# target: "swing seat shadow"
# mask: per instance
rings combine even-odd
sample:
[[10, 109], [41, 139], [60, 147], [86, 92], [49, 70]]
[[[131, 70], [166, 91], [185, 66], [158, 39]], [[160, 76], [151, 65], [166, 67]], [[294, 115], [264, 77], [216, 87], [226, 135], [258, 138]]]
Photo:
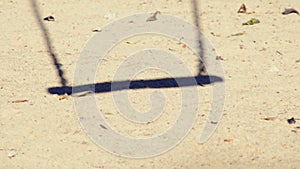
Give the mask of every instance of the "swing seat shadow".
[[[212, 76], [204, 75], [206, 76], [187, 77], [169, 78], [165, 78], [149, 80], [143, 80], [123, 81], [103, 82], [101, 83], [89, 84], [77, 86], [70, 86], [56, 87], [48, 88], [48, 92], [51, 94], [56, 94], [60, 95], [67, 94], [69, 95], [88, 91], [91, 91], [95, 93], [101, 93], [117, 91], [122, 90], [135, 89], [154, 88], [158, 89], [159, 88], [173, 88], [193, 86], [197, 85], [202, 86], [219, 82], [221, 82], [224, 80], [221, 78], [216, 76]], [[176, 81], [177, 79], [180, 84], [180, 86]]]

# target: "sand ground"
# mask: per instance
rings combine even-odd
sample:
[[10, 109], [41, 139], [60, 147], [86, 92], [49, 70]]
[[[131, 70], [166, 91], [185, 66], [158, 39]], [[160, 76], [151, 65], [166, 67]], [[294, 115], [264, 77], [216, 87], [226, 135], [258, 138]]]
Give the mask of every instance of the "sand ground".
[[[48, 88], [57, 87], [61, 85], [51, 58], [44, 34], [35, 15], [33, 4], [36, 0], [1, 0], [0, 5], [1, 30], [0, 52], [0, 168], [6, 169], [21, 168], [122, 168], [189, 168], [280, 168], [293, 169], [300, 168], [300, 120], [294, 124], [288, 124], [287, 119], [293, 117], [300, 118], [300, 77], [300, 16], [295, 14], [285, 15], [280, 14], [284, 9], [290, 7], [300, 10], [300, 2], [296, 0], [237, 1], [203, 0], [199, 1], [199, 21], [204, 34], [211, 42], [219, 54], [223, 58], [222, 63], [225, 74], [226, 92], [226, 100], [222, 120], [217, 130], [208, 142], [202, 145], [196, 144], [210, 107], [211, 85], [197, 86], [201, 98], [199, 116], [191, 131], [181, 143], [171, 150], [161, 155], [144, 159], [132, 159], [117, 156], [107, 152], [93, 143], [81, 128], [71, 98], [60, 100], [60, 96], [48, 93]], [[66, 85], [71, 86], [77, 60], [82, 49], [89, 38], [94, 34], [93, 29], [100, 28], [121, 18], [138, 13], [159, 11], [193, 22], [192, 2], [184, 0], [146, 0], [142, 1], [134, 0], [128, 1], [112, 0], [108, 1], [94, 0], [85, 1], [81, 0], [62, 1], [37, 0], [41, 20], [50, 14], [56, 18], [54, 22], [41, 21], [48, 32], [49, 43], [58, 59], [67, 81]], [[132, 44], [122, 43], [107, 55], [96, 77], [97, 82], [106, 81], [112, 78], [115, 69], [132, 51], [149, 46], [174, 49], [193, 72], [197, 74], [197, 58], [191, 54], [191, 58], [186, 58], [190, 52], [174, 42], [158, 36], [159, 37], [138, 37], [127, 40]], [[165, 116], [156, 123], [134, 130], [135, 125], [119, 117], [110, 97], [111, 93], [96, 94], [97, 100], [101, 103], [107, 119], [118, 131], [135, 136], [156, 134], [169, 127], [164, 120], [175, 121], [173, 113], [177, 113], [178, 93], [181, 89], [175, 88], [160, 89], [168, 96]], [[135, 107], [142, 111], [148, 109], [150, 104], [147, 99], [153, 89], [130, 90], [130, 96]], [[155, 75], [163, 77], [168, 74], [148, 71], [140, 74], [137, 78], [146, 79]], [[249, 11], [256, 11], [251, 14], [238, 14], [237, 11], [242, 3], [246, 3]], [[260, 19], [260, 23], [252, 26], [242, 26], [242, 23], [252, 18]], [[115, 12], [115, 17], [106, 19], [104, 15]], [[12, 103], [17, 100], [29, 100], [26, 102]], [[238, 36], [229, 36], [241, 32], [245, 34]], [[263, 120], [267, 117], [275, 117], [270, 120]]]

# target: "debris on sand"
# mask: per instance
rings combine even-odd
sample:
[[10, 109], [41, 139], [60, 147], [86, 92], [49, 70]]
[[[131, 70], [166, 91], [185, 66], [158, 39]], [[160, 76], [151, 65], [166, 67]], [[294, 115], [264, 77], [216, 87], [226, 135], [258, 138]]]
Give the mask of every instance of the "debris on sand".
[[14, 151], [10, 151], [9, 153], [8, 151], [7, 157], [11, 159], [12, 158], [16, 156], [16, 152]]
[[104, 129], [106, 129], [108, 128], [103, 125], [101, 123], [99, 126]]
[[28, 102], [28, 100], [24, 99], [22, 100], [17, 100], [11, 102], [13, 103], [19, 103]]
[[269, 70], [269, 72], [279, 72], [280, 71], [278, 67], [274, 66], [272, 66]]
[[49, 21], [55, 21], [55, 18], [52, 16], [48, 16], [46, 17], [42, 20]]
[[289, 9], [285, 9], [282, 13], [283, 15], [287, 15], [292, 13], [296, 13], [296, 14], [300, 15], [298, 11], [292, 8], [287, 8]]
[[239, 13], [246, 13], [247, 11], [246, 5], [243, 3], [240, 7], [238, 11], [236, 12]]
[[242, 24], [243, 25], [252, 25], [260, 23], [260, 21], [258, 19], [254, 18], [253, 18], [248, 21]]
[[103, 30], [99, 29], [93, 29], [92, 32], [101, 32]]
[[263, 118], [263, 120], [269, 121], [273, 121], [277, 119], [277, 117], [265, 117], [267, 118]]
[[245, 34], [247, 32], [240, 32], [238, 33], [232, 34], [228, 36], [227, 37], [227, 38], [237, 36], [241, 36]]
[[280, 55], [283, 55], [281, 52], [277, 50], [276, 53]]
[[221, 35], [216, 34], [213, 32], [210, 33], [210, 34], [216, 37], [220, 37]]
[[296, 122], [295, 118], [293, 117], [289, 119], [286, 121], [290, 124], [295, 124]]
[[236, 12], [239, 13], [250, 14], [255, 13], [255, 11], [249, 12], [247, 12], [247, 9], [245, 4], [243, 3], [240, 7], [238, 11]]
[[225, 138], [224, 141], [225, 142], [230, 142], [234, 141], [234, 137], [227, 137], [229, 138]]
[[67, 93], [63, 94], [65, 95], [59, 96], [59, 100], [68, 100], [69, 99], [69, 95]]
[[296, 126], [296, 128], [295, 126], [293, 130], [290, 130], [295, 133], [298, 133], [299, 130], [300, 132], [299, 128], [300, 130], [300, 126]]
[[108, 13], [104, 15], [104, 18], [110, 20], [116, 18], [116, 13]]
[[225, 59], [221, 56], [216, 56], [216, 60], [223, 60]]
[[146, 22], [154, 21], [158, 19], [157, 18], [156, 16], [161, 13], [160, 11], [156, 11], [153, 15], [148, 18], [147, 18]]

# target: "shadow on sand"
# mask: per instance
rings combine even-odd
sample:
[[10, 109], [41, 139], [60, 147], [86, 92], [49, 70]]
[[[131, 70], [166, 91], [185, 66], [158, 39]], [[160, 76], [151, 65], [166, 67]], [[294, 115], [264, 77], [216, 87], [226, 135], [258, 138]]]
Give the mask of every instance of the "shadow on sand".
[[[196, 77], [191, 77], [171, 78], [167, 78], [148, 80], [121, 81], [107, 82], [77, 86], [69, 87], [68, 86], [62, 87], [56, 87], [50, 88], [48, 89], [49, 93], [54, 94], [62, 95], [66, 93], [67, 94], [72, 94], [88, 91], [95, 92], [93, 93], [98, 93], [111, 92], [120, 90], [133, 89], [156, 88], [172, 88], [183, 87], [199, 85], [201, 86], [214, 83], [221, 82], [224, 80], [216, 76], [198, 76]], [[179, 87], [176, 81], [177, 80], [181, 82], [180, 86]], [[114, 86], [113, 88], [110, 86]], [[73, 93], [72, 93], [72, 89], [73, 89]]]
[[[199, 63], [199, 75], [194, 77], [184, 77], [166, 78], [147, 80], [141, 80], [127, 81], [123, 81], [105, 82], [93, 84], [89, 84], [78, 86], [66, 86], [67, 81], [64, 76], [64, 73], [52, 46], [52, 45], [49, 33], [46, 27], [43, 22], [36, 0], [30, 0], [31, 6], [33, 10], [33, 13], [40, 28], [43, 34], [43, 37], [50, 56], [53, 62], [54, 67], [56, 68], [57, 74], [59, 77], [61, 86], [48, 88], [48, 92], [51, 94], [59, 94], [57, 95], [80, 93], [80, 92], [91, 91], [97, 93], [111, 92], [119, 90], [137, 89], [152, 88], [175, 88], [189, 86], [199, 85], [201, 86], [215, 83], [224, 81], [219, 77], [215, 76], [201, 75], [201, 72], [205, 70], [204, 63], [203, 65], [204, 60], [203, 53], [201, 38], [201, 34], [198, 35], [199, 46], [200, 52], [198, 55], [200, 56]], [[194, 13], [194, 20], [195, 24], [199, 30], [201, 30], [198, 22], [199, 18], [198, 4], [197, 0], [193, 0], [192, 5]], [[183, 84], [178, 85], [176, 80], [180, 80]], [[118, 86], [117, 88], [112, 89], [111, 85]]]

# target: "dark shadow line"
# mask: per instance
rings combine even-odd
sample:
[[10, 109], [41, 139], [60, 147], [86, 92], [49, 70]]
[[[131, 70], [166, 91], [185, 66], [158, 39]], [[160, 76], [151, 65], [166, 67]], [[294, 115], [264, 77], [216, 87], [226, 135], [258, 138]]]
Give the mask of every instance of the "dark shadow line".
[[62, 69], [61, 70], [61, 65], [59, 62], [51, 44], [51, 42], [49, 34], [47, 29], [41, 19], [42, 19], [39, 9], [37, 5], [36, 0], [30, 0], [32, 9], [33, 9], [34, 15], [39, 26], [42, 31], [45, 43], [46, 43], [50, 57], [52, 58], [52, 61], [57, 71], [57, 73], [60, 78], [60, 82], [62, 86], [66, 86], [67, 81], [64, 77], [64, 73]]
[[197, 38], [199, 50], [199, 54], [200, 58], [199, 65], [198, 64], [199, 69], [198, 76], [200, 76], [204, 74], [207, 74], [206, 69], [204, 65], [205, 61], [204, 54], [204, 50], [202, 38], [203, 38], [201, 34], [202, 30], [199, 21], [200, 17], [199, 19], [200, 12], [199, 9], [198, 5], [199, 6], [198, 0], [192, 0], [193, 15], [194, 23], [197, 28], [200, 32], [198, 33]]
[[[124, 90], [133, 89], [156, 88], [174, 88], [192, 86], [199, 85], [201, 86], [214, 83], [221, 82], [223, 81], [223, 79], [219, 77], [215, 76], [198, 76], [194, 77], [188, 77], [170, 78], [166, 78], [150, 80], [143, 80], [125, 81], [103, 82], [104, 83], [89, 84], [77, 86], [69, 87], [70, 86], [58, 87], [53, 87], [48, 89], [49, 94], [56, 94], [60, 95], [67, 94], [69, 95], [78, 93], [91, 91], [92, 92], [97, 93], [101, 93], [117, 91]], [[176, 81], [180, 82], [180, 84], [179, 85]]]
[[[194, 23], [198, 30], [200, 31], [197, 36], [197, 40], [199, 45], [199, 54], [200, 58], [199, 65], [199, 71], [197, 76], [193, 77], [187, 77], [167, 78], [148, 80], [140, 80], [128, 81], [130, 80], [121, 81], [105, 82], [92, 84], [88, 84], [76, 86], [66, 86], [66, 81], [63, 76], [63, 71], [62, 71], [51, 46], [50, 38], [49, 37], [48, 32], [41, 19], [35, 0], [31, 0], [35, 15], [40, 27], [43, 31], [44, 37], [49, 50], [50, 55], [52, 58], [57, 70], [59, 76], [61, 80], [62, 87], [52, 87], [47, 89], [50, 94], [56, 94], [60, 95], [67, 94], [69, 95], [84, 92], [103, 93], [123, 90], [153, 88], [174, 88], [192, 86], [200, 85], [201, 86], [215, 83], [224, 81], [221, 77], [213, 76], [208, 76], [204, 64], [204, 52], [202, 39], [201, 28], [199, 22], [199, 13], [198, 4], [197, 0], [192, 0], [193, 11], [194, 17]], [[180, 85], [177, 84], [177, 79], [180, 83]]]

